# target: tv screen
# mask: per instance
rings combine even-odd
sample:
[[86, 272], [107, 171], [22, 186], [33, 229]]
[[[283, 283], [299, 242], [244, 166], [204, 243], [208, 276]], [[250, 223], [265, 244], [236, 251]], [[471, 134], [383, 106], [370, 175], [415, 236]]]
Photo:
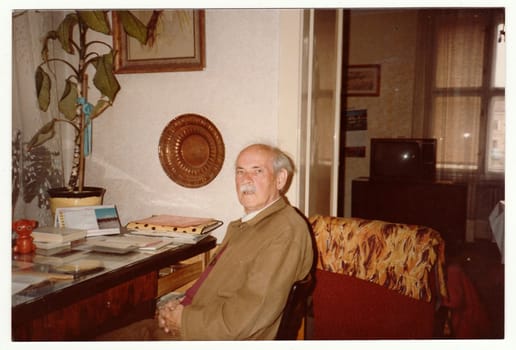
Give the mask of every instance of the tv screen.
[[435, 175], [436, 139], [371, 139], [370, 177], [374, 179], [395, 179], [428, 180], [434, 179]]

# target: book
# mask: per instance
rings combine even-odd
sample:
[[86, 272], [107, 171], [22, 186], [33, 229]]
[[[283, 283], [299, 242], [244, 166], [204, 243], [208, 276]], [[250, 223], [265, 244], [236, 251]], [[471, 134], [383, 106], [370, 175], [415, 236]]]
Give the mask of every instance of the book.
[[64, 243], [66, 244], [61, 246], [50, 248], [40, 248], [36, 247], [35, 253], [38, 255], [50, 256], [51, 255], [62, 252], [71, 250], [71, 246], [68, 242], [68, 244]]
[[49, 256], [37, 254], [33, 256], [32, 261], [37, 264], [60, 265], [82, 258], [90, 252], [82, 250], [75, 249], [71, 249], [65, 251], [54, 254]]
[[105, 252], [122, 253], [137, 249], [141, 251], [161, 251], [168, 246], [173, 247], [177, 247], [179, 242], [175, 242], [173, 238], [165, 237], [160, 235], [130, 234], [122, 234], [124, 235], [108, 236], [102, 236], [89, 238], [88, 241], [91, 245], [91, 249], [94, 251]]
[[90, 206], [74, 207], [58, 208], [56, 209], [54, 226], [58, 227], [73, 228], [86, 230], [86, 236], [88, 237], [104, 235], [119, 234], [120, 232], [120, 223], [118, 213], [114, 205], [100, 205], [98, 206]]
[[87, 232], [83, 229], [77, 229], [64, 227], [45, 226], [41, 227], [38, 227], [33, 230], [32, 236], [37, 247], [40, 242], [47, 242], [60, 243], [69, 242], [80, 239], [86, 237]]
[[59, 273], [67, 275], [72, 275], [74, 279], [77, 278], [102, 271], [105, 269], [104, 265], [102, 261], [97, 259], [81, 259], [70, 262], [57, 266], [52, 267], [51, 270], [52, 272]]
[[[171, 247], [176, 247], [180, 245], [171, 238], [167, 237], [162, 237], [162, 238], [161, 242], [147, 245], [143, 246], [139, 248], [141, 251], [154, 251], [152, 252], [160, 251], [164, 248]], [[147, 237], [149, 236], [144, 236]]]
[[[162, 247], [157, 247], [153, 249], [149, 248], [141, 248], [139, 249], [140, 253], [150, 255], [156, 255], [161, 253], [165, 251], [172, 250], [183, 246], [188, 243], [182, 243], [176, 242], [174, 243], [170, 243]], [[172, 242], [174, 242], [173, 240], [172, 238]]]
[[98, 241], [93, 244], [92, 249], [93, 251], [98, 252], [118, 254], [125, 254], [133, 251], [139, 248], [132, 244], [126, 242], [108, 241]]
[[222, 225], [222, 221], [216, 219], [210, 218], [186, 217], [182, 216], [168, 215], [161, 214], [159, 215], [155, 215], [142, 219], [131, 221], [126, 225], [127, 230], [162, 232], [182, 233], [193, 234], [205, 234], [210, 232]]
[[131, 245], [140, 248], [157, 244], [162, 242], [164, 238], [158, 237], [150, 237], [138, 236], [127, 234], [112, 236], [99, 237], [91, 238], [89, 241], [95, 244], [111, 243], [115, 243]]
[[47, 250], [48, 249], [60, 248], [67, 247], [71, 247], [71, 242], [73, 241], [63, 242], [59, 242], [41, 241], [34, 241], [34, 243], [37, 249]]
[[86, 250], [89, 248], [81, 249], [87, 241], [86, 237], [66, 242], [56, 242], [38, 241], [34, 241], [34, 245], [36, 246], [36, 251], [35, 249], [36, 254], [45, 255], [52, 255], [59, 252], [72, 249], [72, 248], [76, 248], [80, 250]]
[[203, 234], [191, 233], [187, 233], [159, 230], [161, 231], [143, 230], [132, 230], [130, 234], [137, 235], [150, 236], [159, 237], [163, 237], [170, 238], [172, 244], [194, 244], [205, 238], [209, 236], [207, 233]]

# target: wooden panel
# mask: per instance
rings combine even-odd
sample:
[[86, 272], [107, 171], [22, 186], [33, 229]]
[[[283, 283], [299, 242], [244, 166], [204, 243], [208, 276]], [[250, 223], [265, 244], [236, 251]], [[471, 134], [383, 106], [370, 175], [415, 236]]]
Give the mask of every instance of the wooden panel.
[[149, 317], [153, 317], [157, 282], [157, 273], [153, 272], [146, 275], [141, 276], [100, 293], [95, 294], [76, 303], [52, 311], [27, 323], [18, 326], [13, 329], [13, 340], [84, 340], [91, 337], [100, 330], [106, 330], [125, 325], [138, 319]]
[[197, 279], [202, 272], [203, 268], [203, 261], [198, 261], [188, 264], [178, 264], [171, 267], [173, 271], [166, 275], [158, 279], [157, 297], [161, 297], [163, 295], [173, 291], [193, 280]]

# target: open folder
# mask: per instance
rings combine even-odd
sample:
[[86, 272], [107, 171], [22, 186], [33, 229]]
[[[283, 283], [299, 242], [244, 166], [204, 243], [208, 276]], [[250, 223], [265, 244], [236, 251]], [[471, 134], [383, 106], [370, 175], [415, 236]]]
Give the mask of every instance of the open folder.
[[87, 231], [87, 237], [102, 235], [119, 234], [121, 226], [117, 210], [115, 205], [100, 205], [98, 206], [88, 206], [74, 207], [58, 208], [56, 209], [54, 226], [58, 227], [62, 227], [79, 229], [83, 229]]

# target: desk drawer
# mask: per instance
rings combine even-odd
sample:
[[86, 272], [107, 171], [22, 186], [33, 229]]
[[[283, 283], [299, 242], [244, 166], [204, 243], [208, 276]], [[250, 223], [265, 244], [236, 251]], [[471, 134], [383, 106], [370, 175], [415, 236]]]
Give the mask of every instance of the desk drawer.
[[50, 310], [44, 315], [24, 324], [18, 325], [13, 329], [13, 340], [85, 340], [91, 338], [95, 334], [125, 325], [136, 320], [153, 316], [155, 299], [157, 288], [157, 272], [153, 272], [138, 277], [74, 303], [56, 310]]
[[185, 264], [177, 264], [170, 267], [172, 271], [166, 275], [163, 276], [158, 279], [158, 284], [157, 297], [160, 297], [179, 288], [192, 281], [199, 277], [203, 270], [203, 261], [196, 261], [196, 262]]
[[199, 277], [206, 267], [210, 259], [211, 253], [216, 249], [213, 249], [204, 253], [182, 261], [181, 262], [167, 267], [160, 270], [159, 274], [157, 292], [157, 298], [158, 298], [172, 291], [184, 291]]

